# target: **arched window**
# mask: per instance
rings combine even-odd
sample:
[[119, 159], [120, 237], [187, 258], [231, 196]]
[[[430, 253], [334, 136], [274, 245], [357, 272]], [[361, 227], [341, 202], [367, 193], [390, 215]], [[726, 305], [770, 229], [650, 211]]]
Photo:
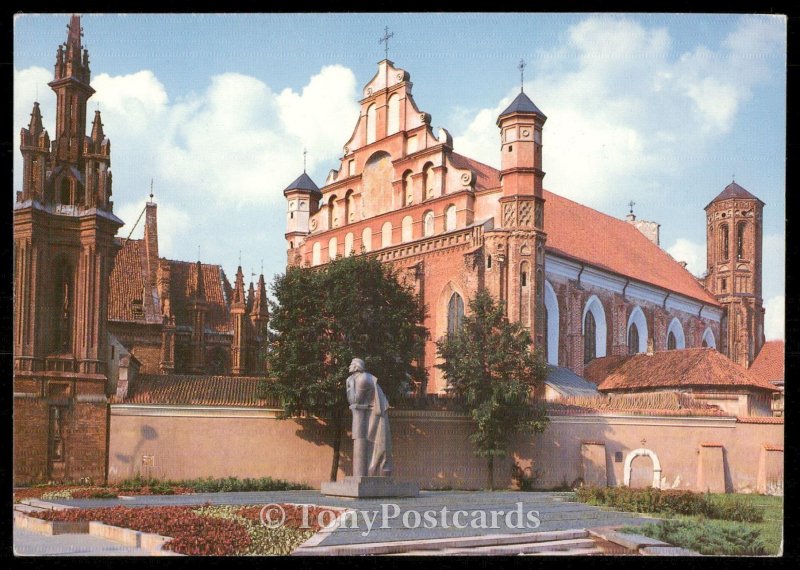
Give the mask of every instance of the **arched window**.
[[366, 125], [366, 139], [367, 144], [375, 143], [377, 130], [376, 119], [376, 107], [374, 103], [368, 107], [366, 117], [367, 124]]
[[720, 247], [720, 254], [722, 260], [727, 260], [729, 257], [729, 233], [727, 224], [722, 224], [719, 229]]
[[588, 362], [593, 359], [606, 356], [607, 329], [605, 313], [602, 303], [596, 295], [592, 295], [587, 302], [584, 309], [583, 314], [584, 354], [584, 361]]
[[487, 255], [486, 263], [486, 267], [487, 269], [491, 269], [492, 267], [492, 257], [491, 255]]
[[642, 310], [639, 306], [634, 306], [630, 314], [627, 325], [628, 337], [628, 353], [631, 354], [643, 353], [647, 351], [648, 333], [647, 321]]
[[400, 125], [400, 100], [399, 95], [395, 93], [389, 98], [388, 103], [387, 130], [387, 135], [393, 134], [399, 131]]
[[448, 305], [448, 319], [447, 328], [448, 334], [455, 334], [460, 328], [463, 321], [464, 311], [464, 305], [462, 297], [458, 293], [454, 292], [450, 298]]
[[344, 214], [343, 223], [347, 224], [351, 223], [354, 216], [353, 201], [353, 190], [348, 190], [345, 196], [344, 201]]
[[370, 227], [366, 227], [362, 232], [362, 245], [365, 251], [368, 252], [372, 250], [372, 232]]
[[345, 237], [344, 246], [344, 256], [350, 256], [354, 254], [354, 236], [352, 232], [348, 232]]
[[634, 322], [629, 329], [628, 334], [628, 354], [634, 355], [639, 352], [639, 339], [638, 326]]
[[425, 237], [432, 236], [434, 233], [434, 216], [433, 212], [429, 210], [423, 216], [423, 232]]
[[402, 175], [401, 193], [401, 206], [404, 207], [413, 204], [413, 194], [412, 173], [409, 169]]
[[668, 335], [667, 348], [669, 350], [675, 350], [677, 346], [677, 341], [675, 335], [671, 330]]
[[685, 349], [685, 335], [680, 321], [675, 316], [672, 320], [668, 328], [667, 335], [667, 350], [681, 349]]
[[746, 222], [740, 222], [737, 226], [737, 242], [736, 246], [737, 250], [737, 260], [740, 260], [744, 258], [744, 238], [746, 226]]
[[591, 311], [586, 314], [584, 322], [584, 364], [588, 363], [592, 360], [596, 358], [596, 322]]
[[423, 193], [424, 199], [428, 199], [434, 197], [434, 193], [435, 195], [433, 184], [434, 186], [433, 163], [426, 163], [423, 168], [422, 175], [422, 183]]
[[559, 310], [557, 298], [554, 290], [549, 282], [545, 279], [544, 290], [545, 324], [546, 352], [548, 364], [558, 365], [559, 335]]
[[387, 247], [392, 245], [392, 223], [387, 221], [383, 224], [381, 234], [381, 247]]
[[321, 242], [314, 242], [312, 249], [312, 265], [316, 266], [321, 263]]
[[456, 209], [455, 205], [450, 205], [445, 209], [444, 228], [444, 232], [451, 231], [456, 229]]
[[716, 349], [716, 342], [714, 334], [710, 327], [706, 328], [703, 334], [702, 346], [704, 347]]
[[72, 349], [72, 334], [74, 314], [74, 294], [73, 271], [66, 259], [61, 258], [56, 261], [54, 275], [53, 304], [55, 320], [55, 324], [52, 337], [53, 341], [52, 352], [57, 353], [70, 353]]
[[335, 217], [335, 206], [336, 196], [332, 195], [329, 199], [327, 209], [327, 223], [328, 221], [327, 229], [331, 229], [334, 227]]
[[61, 182], [60, 199], [59, 204], [70, 204], [70, 184], [68, 179], [64, 178]]
[[332, 237], [329, 241], [328, 247], [328, 251], [329, 259], [332, 260], [336, 259], [337, 255], [337, 251], [338, 245], [336, 237]]
[[412, 241], [413, 237], [413, 220], [411, 216], [406, 216], [402, 219], [401, 226], [401, 239], [403, 243], [407, 242]]

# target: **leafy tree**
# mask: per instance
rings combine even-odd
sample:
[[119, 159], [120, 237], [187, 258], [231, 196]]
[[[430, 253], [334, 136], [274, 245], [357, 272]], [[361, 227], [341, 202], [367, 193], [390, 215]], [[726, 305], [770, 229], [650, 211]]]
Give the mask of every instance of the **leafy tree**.
[[419, 364], [427, 334], [423, 326], [424, 308], [411, 288], [400, 282], [398, 271], [366, 255], [339, 258], [319, 268], [291, 268], [275, 279], [272, 288], [276, 302], [271, 302], [271, 326], [276, 334], [267, 357], [271, 379], [262, 384], [262, 394], [276, 396], [282, 403], [285, 418], [304, 412], [327, 419], [331, 425], [333, 456], [330, 479], [335, 482], [339, 463], [341, 440], [350, 415], [346, 398], [345, 382], [351, 360], [355, 357], [364, 359], [368, 370], [377, 377], [390, 400], [413, 381], [425, 381], [425, 370]]
[[511, 437], [518, 432], [541, 432], [548, 425], [544, 405], [531, 402], [530, 396], [540, 390], [547, 373], [546, 364], [540, 352], [531, 351], [531, 338], [527, 330], [518, 322], [510, 323], [506, 317], [503, 305], [495, 302], [488, 290], [480, 289], [469, 303], [470, 314], [465, 316], [459, 329], [437, 341], [437, 352], [444, 362], [437, 365], [443, 372], [455, 396], [462, 398], [475, 424], [475, 429], [471, 436], [478, 456], [488, 458], [488, 489], [493, 489], [494, 458], [506, 455]]

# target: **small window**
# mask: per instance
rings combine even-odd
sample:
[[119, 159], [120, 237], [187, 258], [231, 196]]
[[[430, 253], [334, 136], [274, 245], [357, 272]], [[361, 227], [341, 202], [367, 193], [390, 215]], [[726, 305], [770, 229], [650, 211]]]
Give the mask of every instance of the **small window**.
[[622, 463], [623, 461], [623, 453], [619, 451], [616, 451], [614, 455], [614, 461], [617, 463]]
[[676, 338], [673, 332], [670, 331], [668, 336], [668, 340], [667, 345], [668, 350], [675, 350], [677, 347], [677, 343]]
[[727, 292], [727, 278], [722, 278], [721, 281], [721, 288], [723, 292]]
[[492, 259], [491, 255], [488, 255], [487, 258], [487, 263], [486, 265], [487, 269], [491, 269], [492, 265]]
[[512, 152], [513, 146], [514, 145], [509, 145], [508, 148], [508, 152]]
[[520, 282], [522, 287], [528, 286], [527, 285], [527, 273], [523, 271], [522, 273], [521, 271]]

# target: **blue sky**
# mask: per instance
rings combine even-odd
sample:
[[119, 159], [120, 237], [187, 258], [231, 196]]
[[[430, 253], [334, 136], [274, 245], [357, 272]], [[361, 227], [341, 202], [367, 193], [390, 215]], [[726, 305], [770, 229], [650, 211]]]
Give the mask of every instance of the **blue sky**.
[[[548, 117], [544, 133], [545, 188], [620, 218], [627, 214], [627, 202], [634, 199], [637, 216], [661, 223], [661, 246], [699, 275], [705, 269], [705, 228], [703, 208], [732, 178], [766, 202], [764, 213], [764, 291], [768, 338], [783, 338], [785, 215], [786, 20], [782, 17], [745, 15], [438, 14], [123, 15], [84, 15], [82, 19], [96, 93], [89, 102], [90, 112], [99, 106], [112, 147], [115, 212], [129, 224], [120, 234], [127, 235], [142, 208], [153, 177], [163, 256], [194, 261], [199, 246], [203, 261], [221, 264], [232, 279], [240, 254], [246, 274], [263, 268], [268, 280], [285, 269], [283, 188], [303, 170], [302, 148], [308, 148], [308, 172], [319, 185], [337, 162], [356, 122], [361, 87], [372, 77], [384, 52], [378, 40], [387, 25], [394, 34], [389, 46], [389, 58], [411, 74], [417, 106], [432, 115], [432, 125], [450, 130], [457, 151], [496, 166], [500, 157], [495, 117], [519, 90], [518, 60], [526, 59], [525, 91]], [[55, 96], [49, 88], [57, 45], [65, 40], [68, 15], [18, 15], [14, 25], [14, 142], [38, 96], [48, 131], [53, 135]], [[15, 156], [15, 191], [20, 188], [19, 157]]]

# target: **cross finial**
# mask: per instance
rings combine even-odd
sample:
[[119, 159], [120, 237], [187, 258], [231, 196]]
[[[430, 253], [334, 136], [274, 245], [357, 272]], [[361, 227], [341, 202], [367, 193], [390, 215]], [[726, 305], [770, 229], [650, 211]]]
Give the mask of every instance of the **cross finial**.
[[527, 65], [524, 59], [520, 59], [518, 66], [520, 73], [521, 88], [521, 92], [524, 92], [524, 70]]
[[735, 182], [735, 174], [736, 173], [732, 174], [732, 181]]
[[151, 176], [150, 190], [149, 199], [150, 197], [150, 202], [152, 203], [154, 195], [153, 190], [153, 179]]
[[240, 267], [242, 263], [241, 249], [239, 251], [239, 258], [238, 256], [239, 264]]
[[643, 447], [644, 447], [647, 441], [646, 438], [643, 438], [640, 442], [642, 446]]
[[380, 38], [379, 43], [385, 43], [385, 59], [388, 59], [388, 51], [389, 39], [393, 37], [393, 32], [390, 33], [388, 26], [386, 26], [384, 36]]
[[304, 173], [306, 173], [306, 166], [307, 154], [307, 150], [308, 149], [304, 148], [303, 153], [303, 161], [304, 161], [303, 165]]
[[628, 205], [630, 209], [630, 213], [633, 214], [633, 208], [636, 204], [632, 199], [628, 204]]
[[259, 274], [263, 275], [263, 258], [261, 261], [261, 273]]

